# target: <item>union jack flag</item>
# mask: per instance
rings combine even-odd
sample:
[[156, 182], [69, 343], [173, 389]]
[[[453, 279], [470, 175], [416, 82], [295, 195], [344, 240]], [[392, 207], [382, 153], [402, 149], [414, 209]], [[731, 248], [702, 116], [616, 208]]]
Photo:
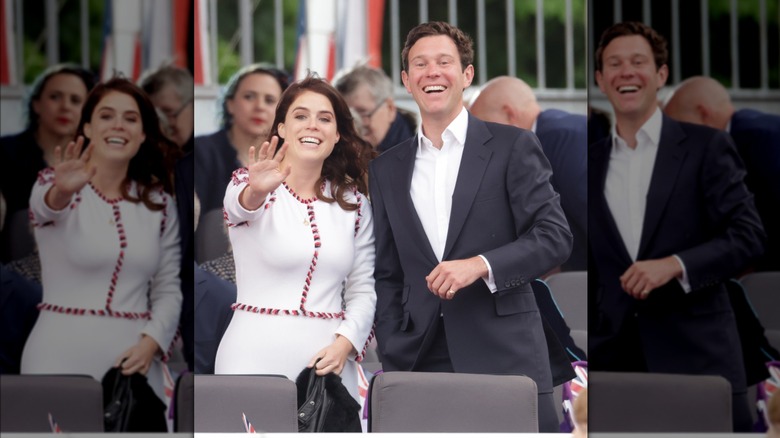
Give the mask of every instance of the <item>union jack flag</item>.
[[247, 433], [256, 433], [256, 431], [254, 427], [248, 420], [245, 414], [245, 413], [242, 412], [242, 416], [244, 425], [246, 432]]
[[48, 415], [48, 419], [52, 434], [53, 433], [62, 433], [62, 430], [58, 424], [54, 419], [52, 414], [49, 411]]

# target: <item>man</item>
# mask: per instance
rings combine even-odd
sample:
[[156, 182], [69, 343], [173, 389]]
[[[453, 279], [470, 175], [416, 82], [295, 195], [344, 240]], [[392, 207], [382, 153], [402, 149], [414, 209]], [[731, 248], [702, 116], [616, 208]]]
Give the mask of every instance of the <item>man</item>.
[[[721, 375], [730, 381], [733, 393], [734, 429], [750, 430], [751, 422], [746, 397], [745, 375], [736, 324], [724, 282], [761, 254], [765, 237], [751, 197], [742, 180], [745, 173], [733, 144], [725, 133], [705, 127], [677, 122], [662, 115], [655, 96], [668, 77], [666, 40], [649, 27], [636, 21], [615, 24], [603, 33], [596, 52], [596, 81], [614, 108], [615, 124], [609, 137], [589, 146], [589, 224], [592, 327], [589, 331], [589, 369], [597, 370]], [[597, 430], [598, 425], [590, 424], [590, 430]]]
[[195, 274], [193, 270], [194, 250], [194, 219], [193, 215], [194, 201], [194, 156], [192, 151], [194, 143], [193, 79], [188, 71], [171, 65], [167, 65], [149, 73], [140, 79], [141, 88], [148, 94], [153, 105], [168, 119], [168, 130], [166, 135], [180, 147], [186, 154], [175, 163], [174, 178], [179, 222], [181, 258], [180, 273], [182, 296], [182, 308], [179, 327], [183, 343], [183, 352], [189, 371], [195, 370], [195, 347], [193, 291], [194, 287], [193, 278]]
[[499, 76], [485, 83], [470, 108], [471, 115], [486, 121], [512, 125], [535, 133], [550, 164], [553, 172], [551, 180], [553, 187], [560, 195], [561, 205], [564, 211], [574, 239], [571, 257], [562, 265], [561, 270], [587, 270], [587, 121], [585, 116], [572, 114], [559, 110], [553, 109], [542, 111], [531, 88], [522, 79], [506, 76]]
[[362, 137], [367, 141], [380, 153], [413, 136], [416, 128], [416, 120], [414, 114], [397, 107], [392, 97], [393, 89], [391, 79], [381, 70], [365, 65], [360, 65], [341, 74], [334, 81], [334, 86], [342, 95], [347, 103], [359, 116], [362, 129]]
[[748, 187], [755, 195], [756, 207], [762, 220], [768, 241], [766, 253], [754, 267], [758, 270], [780, 270], [780, 211], [777, 207], [780, 203], [780, 115], [765, 113], [750, 109], [735, 110], [727, 90], [717, 81], [708, 77], [694, 76], [680, 83], [664, 108], [664, 112], [669, 116], [680, 121], [705, 125], [717, 129], [729, 132], [734, 140], [747, 171], [745, 181]]
[[140, 80], [140, 87], [146, 92], [153, 104], [167, 120], [168, 131], [167, 136], [179, 146], [185, 153], [193, 149], [194, 118], [193, 91], [193, 78], [187, 70], [171, 65], [166, 65], [146, 74]]
[[534, 134], [509, 126], [483, 122], [468, 114], [462, 103], [463, 90], [470, 85], [474, 74], [472, 40], [457, 28], [443, 22], [422, 23], [409, 32], [402, 54], [404, 86], [418, 104], [422, 122], [417, 135], [373, 160], [369, 174], [374, 216], [377, 255], [375, 273], [377, 297], [376, 322], [377, 344], [385, 371], [396, 370], [499, 374], [524, 374], [535, 380], [539, 394], [539, 431], [558, 431], [548, 353], [539, 312], [529, 283], [568, 258], [572, 240], [558, 197], [549, 182], [551, 171]]

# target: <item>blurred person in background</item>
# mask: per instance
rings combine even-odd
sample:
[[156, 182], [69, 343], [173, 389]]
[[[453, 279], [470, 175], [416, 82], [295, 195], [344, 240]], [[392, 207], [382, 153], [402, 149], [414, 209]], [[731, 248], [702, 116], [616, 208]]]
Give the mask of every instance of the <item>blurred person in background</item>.
[[531, 88], [519, 78], [506, 76], [499, 76], [485, 83], [468, 110], [475, 116], [485, 121], [511, 125], [534, 132], [539, 140], [552, 169], [551, 185], [560, 195], [561, 205], [564, 210], [574, 240], [571, 254], [568, 260], [561, 266], [561, 270], [587, 270], [587, 121], [585, 116], [572, 114], [556, 109], [542, 111]]
[[181, 150], [185, 155], [177, 160], [174, 166], [174, 183], [180, 230], [181, 267], [180, 272], [182, 296], [182, 310], [180, 324], [184, 357], [191, 372], [195, 369], [194, 311], [193, 295], [194, 283], [193, 261], [194, 257], [194, 166], [193, 137], [194, 127], [193, 78], [189, 71], [172, 65], [164, 65], [158, 69], [149, 72], [140, 79], [140, 85], [147, 94], [167, 128], [166, 134]]
[[339, 73], [333, 82], [335, 87], [342, 95], [348, 104], [357, 114], [360, 120], [362, 137], [372, 145], [376, 151], [380, 154], [395, 145], [412, 137], [417, 129], [417, 121], [413, 113], [397, 107], [393, 99], [393, 85], [391, 80], [382, 70], [366, 65], [360, 65], [350, 70]]
[[222, 209], [225, 186], [228, 184], [234, 171], [249, 164], [248, 149], [253, 146], [258, 147], [264, 141], [271, 130], [276, 106], [283, 92], [289, 84], [289, 77], [287, 73], [265, 64], [252, 64], [242, 68], [233, 75], [228, 82], [220, 102], [222, 114], [221, 129], [213, 134], [195, 137], [195, 191], [201, 203], [201, 216], [215, 209]]
[[39, 171], [47, 167], [53, 163], [55, 147], [65, 145], [73, 140], [86, 97], [95, 84], [95, 79], [92, 73], [74, 64], [58, 64], [48, 68], [36, 78], [25, 101], [27, 122], [26, 129], [20, 133], [0, 138], [0, 188], [6, 199], [5, 227], [0, 237], [0, 261], [5, 262], [28, 255], [33, 248], [12, 248], [11, 233], [28, 232], [28, 227], [16, 227], [15, 215], [20, 214], [26, 217], [30, 193]]
[[154, 105], [166, 118], [168, 131], [164, 133], [181, 148], [184, 153], [191, 151], [193, 147], [194, 117], [193, 88], [193, 78], [188, 70], [172, 65], [165, 65], [157, 69], [146, 73], [139, 81], [141, 87], [147, 94]]
[[722, 84], [712, 78], [701, 76], [695, 76], [685, 80], [678, 85], [664, 106], [664, 112], [669, 116], [680, 121], [704, 125], [727, 132], [731, 135], [747, 170], [745, 182], [755, 197], [755, 204], [762, 221], [768, 240], [766, 253], [756, 262], [755, 270], [764, 270], [780, 271], [780, 189], [780, 115], [762, 112], [752, 109], [735, 109], [728, 92]]
[[30, 202], [31, 220], [40, 252], [43, 282], [43, 301], [39, 306], [40, 313], [22, 353], [21, 374], [87, 374], [100, 381], [110, 368], [117, 367], [127, 376], [137, 372], [144, 375], [160, 400], [167, 401], [174, 385], [163, 361], [174, 338], [181, 310], [179, 233], [176, 207], [173, 200], [170, 170], [165, 167], [165, 150], [176, 147], [162, 135], [156, 111], [144, 92], [127, 79], [115, 78], [95, 87], [87, 97], [77, 130], [77, 140], [55, 149], [52, 167], [41, 171], [32, 191]]
[[[27, 338], [34, 325], [38, 315], [37, 305], [41, 300], [42, 293], [40, 284], [36, 284], [18, 273], [10, 269], [4, 264], [0, 262], [0, 305], [0, 331], [3, 335], [0, 339], [0, 374], [18, 374], [20, 369], [21, 355]], [[0, 190], [0, 232], [4, 225], [3, 220], [5, 213], [5, 200]]]

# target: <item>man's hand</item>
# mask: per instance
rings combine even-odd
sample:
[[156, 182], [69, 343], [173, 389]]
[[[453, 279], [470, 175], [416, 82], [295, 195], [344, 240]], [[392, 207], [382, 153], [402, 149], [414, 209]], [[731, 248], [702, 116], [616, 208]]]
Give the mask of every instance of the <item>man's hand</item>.
[[426, 278], [427, 286], [430, 291], [442, 299], [447, 300], [453, 299], [458, 290], [468, 286], [488, 274], [487, 266], [481, 257], [478, 256], [463, 260], [445, 261], [436, 266]]
[[620, 278], [622, 288], [627, 293], [636, 299], [643, 300], [647, 298], [652, 290], [664, 285], [673, 279], [682, 276], [682, 267], [674, 256], [670, 256], [661, 259], [638, 261], [632, 264]]

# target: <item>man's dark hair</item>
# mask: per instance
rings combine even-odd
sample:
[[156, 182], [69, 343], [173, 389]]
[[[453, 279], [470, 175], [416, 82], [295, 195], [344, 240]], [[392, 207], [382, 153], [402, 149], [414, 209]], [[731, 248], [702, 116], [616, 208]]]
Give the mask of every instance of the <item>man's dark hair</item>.
[[468, 65], [472, 64], [474, 56], [473, 43], [472, 39], [466, 34], [458, 28], [446, 22], [435, 21], [420, 24], [409, 31], [401, 54], [403, 70], [408, 73], [409, 69], [408, 56], [412, 46], [420, 39], [425, 37], [443, 35], [450, 37], [453, 41], [458, 49], [462, 70], [465, 70]]
[[616, 38], [624, 36], [638, 35], [644, 37], [649, 44], [652, 50], [657, 70], [663, 65], [667, 64], [668, 58], [667, 40], [652, 28], [640, 22], [629, 21], [617, 23], [605, 30], [602, 34], [597, 48], [595, 54], [596, 71], [602, 71], [603, 66], [603, 62], [602, 58], [604, 50], [609, 43]]

